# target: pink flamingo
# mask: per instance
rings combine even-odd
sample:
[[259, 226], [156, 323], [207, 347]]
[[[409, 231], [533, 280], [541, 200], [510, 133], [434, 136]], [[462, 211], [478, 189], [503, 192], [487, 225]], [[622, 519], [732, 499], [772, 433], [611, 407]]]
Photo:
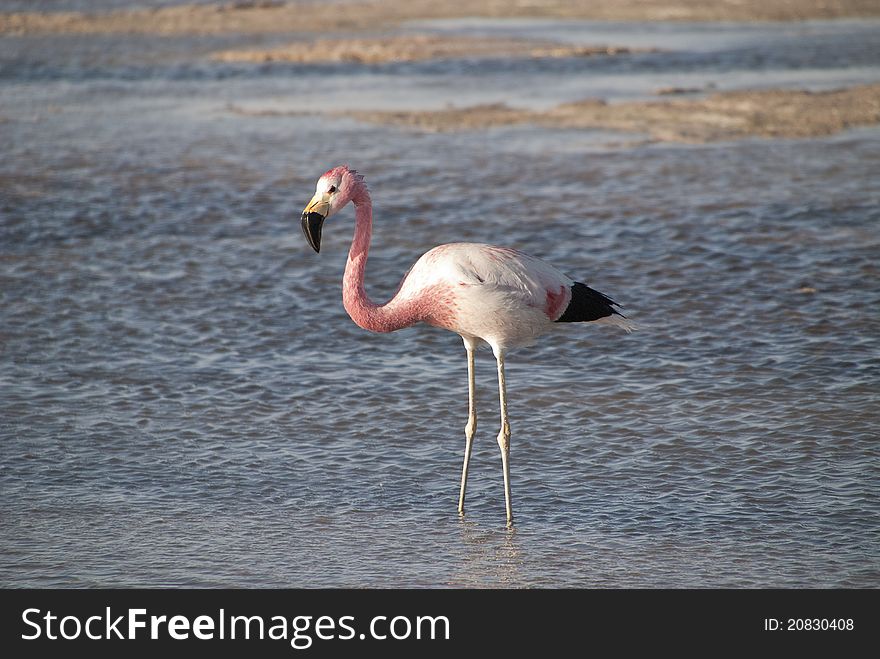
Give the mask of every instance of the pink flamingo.
[[323, 222], [351, 202], [355, 204], [355, 231], [344, 274], [343, 287], [343, 305], [353, 321], [362, 328], [376, 332], [389, 332], [411, 326], [420, 321], [458, 333], [462, 337], [468, 358], [469, 414], [465, 430], [466, 443], [461, 480], [458, 510], [463, 515], [469, 461], [477, 423], [475, 402], [474, 349], [485, 342], [491, 347], [497, 362], [501, 416], [501, 427], [497, 440], [501, 451], [507, 522], [512, 523], [509, 465], [510, 430], [504, 368], [504, 355], [509, 348], [528, 345], [561, 322], [606, 321], [630, 332], [634, 327], [613, 307], [617, 304], [606, 296], [570, 278], [543, 261], [513, 249], [474, 243], [455, 243], [438, 246], [424, 254], [404, 277], [394, 297], [383, 305], [375, 304], [366, 294], [364, 280], [372, 229], [372, 209], [371, 198], [363, 176], [345, 166], [338, 166], [322, 175], [317, 182], [316, 193], [302, 213], [302, 229], [311, 247], [319, 253]]

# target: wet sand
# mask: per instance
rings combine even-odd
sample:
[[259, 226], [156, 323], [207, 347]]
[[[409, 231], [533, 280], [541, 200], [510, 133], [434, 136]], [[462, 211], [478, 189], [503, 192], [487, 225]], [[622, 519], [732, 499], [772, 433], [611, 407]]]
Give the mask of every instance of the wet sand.
[[561, 105], [544, 112], [530, 111], [499, 104], [428, 111], [350, 112], [345, 114], [363, 121], [404, 126], [431, 132], [484, 129], [496, 126], [530, 123], [560, 128], [607, 129], [648, 134], [652, 140], [700, 143], [740, 139], [748, 137], [793, 138], [829, 135], [848, 128], [880, 123], [880, 85], [866, 85], [845, 89], [821, 92], [778, 90], [743, 91], [716, 93], [705, 98], [623, 102], [610, 104], [600, 99], [590, 99]]
[[[213, 61], [263, 64], [269, 62], [302, 63], [342, 62], [368, 65], [462, 58], [561, 58], [624, 55], [640, 51], [625, 44], [567, 44], [513, 37], [489, 38], [395, 32], [407, 21], [459, 17], [524, 17], [658, 21], [759, 21], [880, 16], [880, 3], [864, 0], [748, 0], [708, 3], [686, 0], [585, 0], [512, 5], [496, 0], [455, 0], [443, 3], [414, 0], [373, 1], [342, 3], [297, 3], [268, 0], [248, 0], [205, 5], [178, 5], [156, 9], [131, 9], [96, 13], [64, 12], [24, 12], [0, 14], [0, 34], [70, 33], [79, 34], [135, 33], [161, 35], [231, 35], [235, 46], [207, 55]], [[768, 89], [707, 94], [711, 89], [657, 88], [658, 100], [614, 102], [595, 97], [539, 111], [519, 108], [500, 103], [421, 110], [401, 109], [328, 112], [374, 123], [398, 125], [425, 131], [479, 130], [496, 126], [529, 123], [569, 129], [607, 129], [644, 134], [654, 141], [707, 142], [739, 139], [752, 136], [792, 138], [828, 135], [852, 127], [880, 123], [880, 85], [868, 85], [826, 92]], [[291, 33], [291, 44], [251, 44], [256, 35]]]
[[214, 54], [212, 58], [219, 61], [234, 62], [284, 62], [307, 63], [330, 62], [354, 62], [368, 64], [392, 62], [412, 62], [436, 59], [506, 57], [560, 58], [625, 54], [642, 51], [623, 47], [609, 46], [577, 46], [521, 39], [507, 39], [452, 37], [428, 35], [402, 35], [371, 39], [324, 39], [294, 43], [275, 48], [226, 50]]
[[393, 28], [408, 20], [462, 17], [519, 17], [641, 21], [781, 21], [873, 16], [880, 16], [880, 4], [873, 0], [744, 0], [708, 3], [697, 0], [552, 0], [548, 2], [515, 4], [499, 0], [451, 0], [444, 2], [429, 0], [377, 0], [347, 3], [288, 3], [271, 0], [241, 0], [233, 2], [204, 5], [180, 5], [154, 9], [137, 9], [90, 13], [76, 12], [9, 12], [0, 14], [0, 33], [120, 33], [169, 34], [273, 33], [290, 32], [319, 33], [329, 31]]

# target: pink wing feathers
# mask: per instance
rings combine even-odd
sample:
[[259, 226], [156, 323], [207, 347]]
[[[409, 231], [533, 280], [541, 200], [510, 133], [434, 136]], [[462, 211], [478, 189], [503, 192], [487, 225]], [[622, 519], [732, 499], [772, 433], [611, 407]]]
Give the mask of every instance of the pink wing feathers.
[[550, 320], [555, 320], [563, 313], [571, 298], [571, 288], [573, 280], [542, 260], [510, 248], [474, 243], [454, 243], [440, 246], [426, 253], [414, 266], [410, 274], [420, 279], [423, 270], [435, 277], [441, 277], [450, 284], [472, 286], [505, 293], [530, 307], [544, 311]]

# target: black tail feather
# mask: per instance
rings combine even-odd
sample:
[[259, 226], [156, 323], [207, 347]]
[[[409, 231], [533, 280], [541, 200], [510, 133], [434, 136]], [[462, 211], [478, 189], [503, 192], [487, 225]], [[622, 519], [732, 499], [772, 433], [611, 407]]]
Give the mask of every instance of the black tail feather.
[[571, 288], [572, 294], [570, 303], [563, 313], [555, 322], [584, 322], [597, 320], [614, 314], [625, 317], [613, 307], [620, 306], [607, 296], [579, 282], [575, 282]]

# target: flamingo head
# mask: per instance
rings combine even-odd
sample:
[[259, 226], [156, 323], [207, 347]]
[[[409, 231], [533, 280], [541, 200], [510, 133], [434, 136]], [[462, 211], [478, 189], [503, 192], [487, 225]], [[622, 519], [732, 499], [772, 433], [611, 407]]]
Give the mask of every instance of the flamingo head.
[[342, 165], [329, 170], [318, 179], [314, 196], [304, 209], [301, 218], [303, 232], [309, 244], [316, 252], [320, 251], [322, 228], [324, 220], [336, 213], [351, 201], [357, 203], [369, 197], [363, 177], [346, 165]]

